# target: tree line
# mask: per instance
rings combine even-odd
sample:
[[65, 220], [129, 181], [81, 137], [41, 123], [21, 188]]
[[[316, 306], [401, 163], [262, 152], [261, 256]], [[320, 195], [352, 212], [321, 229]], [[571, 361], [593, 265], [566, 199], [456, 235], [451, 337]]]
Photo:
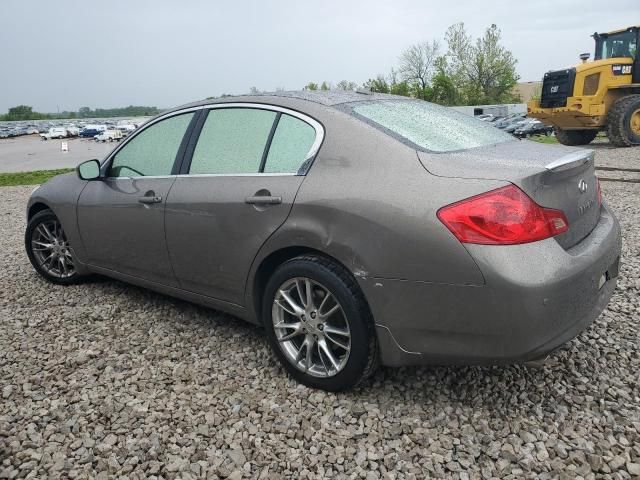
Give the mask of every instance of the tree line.
[[321, 83], [310, 82], [303, 88], [307, 90], [354, 90], [361, 88], [375, 92], [413, 97], [444, 105], [469, 105], [515, 103], [522, 101], [513, 90], [519, 79], [515, 69], [517, 61], [512, 53], [501, 44], [501, 30], [494, 24], [487, 28], [482, 36], [474, 40], [466, 31], [463, 23], [458, 23], [449, 27], [445, 35], [446, 50], [442, 48], [441, 42], [435, 39], [410, 46], [400, 54], [397, 67], [391, 69], [389, 74], [381, 74], [369, 79], [359, 87], [357, 83], [346, 80], [339, 81], [335, 86], [325, 81]]
[[0, 121], [40, 120], [53, 119], [70, 119], [93, 118], [125, 117], [146, 116], [152, 116], [161, 112], [157, 107], [141, 106], [135, 106], [131, 105], [126, 107], [106, 109], [99, 108], [93, 109], [89, 107], [83, 107], [77, 111], [65, 111], [58, 113], [45, 113], [35, 112], [31, 106], [24, 105], [20, 105], [15, 107], [9, 108], [8, 113], [0, 116]]

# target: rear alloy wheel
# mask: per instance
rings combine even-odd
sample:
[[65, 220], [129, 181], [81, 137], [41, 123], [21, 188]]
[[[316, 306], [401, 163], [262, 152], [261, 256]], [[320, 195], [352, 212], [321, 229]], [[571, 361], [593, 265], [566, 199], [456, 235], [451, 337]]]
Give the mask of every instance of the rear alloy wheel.
[[585, 145], [594, 140], [598, 133], [598, 130], [564, 130], [557, 127], [554, 127], [555, 136], [560, 143], [566, 145], [570, 146]]
[[263, 316], [268, 338], [277, 357], [292, 376], [305, 385], [330, 391], [340, 391], [354, 387], [370, 375], [377, 365], [377, 343], [370, 313], [365, 300], [355, 281], [343, 267], [323, 257], [308, 255], [289, 260], [279, 267], [268, 282], [265, 292], [263, 307]]
[[623, 97], [617, 100], [610, 109], [608, 116], [607, 134], [610, 141], [614, 146], [621, 147], [640, 145], [640, 94], [636, 94]]
[[43, 210], [32, 217], [29, 222], [25, 234], [25, 245], [29, 259], [38, 273], [46, 279], [56, 284], [70, 284], [78, 282], [81, 278], [76, 269], [72, 251], [65, 233], [60, 222], [51, 210]]

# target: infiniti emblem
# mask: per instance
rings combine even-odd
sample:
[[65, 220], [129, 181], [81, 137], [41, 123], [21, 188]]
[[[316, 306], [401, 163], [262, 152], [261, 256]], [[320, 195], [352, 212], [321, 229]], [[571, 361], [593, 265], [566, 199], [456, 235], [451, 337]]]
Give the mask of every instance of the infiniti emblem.
[[582, 195], [583, 194], [587, 192], [588, 186], [585, 180], [583, 179], [581, 179], [578, 183], [578, 189]]

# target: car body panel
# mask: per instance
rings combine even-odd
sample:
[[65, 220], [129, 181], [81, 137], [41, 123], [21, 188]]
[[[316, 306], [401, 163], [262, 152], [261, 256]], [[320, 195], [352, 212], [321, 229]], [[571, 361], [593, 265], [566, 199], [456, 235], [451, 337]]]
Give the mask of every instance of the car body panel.
[[[394, 352], [382, 362], [389, 365], [446, 363], [475, 364], [533, 360], [543, 356], [583, 330], [602, 312], [612, 294], [617, 280], [620, 245], [620, 226], [615, 218], [604, 206], [601, 221], [586, 239], [568, 251], [564, 250], [552, 239], [529, 244], [500, 247], [480, 245], [468, 245], [469, 250], [486, 277], [486, 286], [451, 285], [381, 279], [357, 279], [369, 301], [374, 317], [388, 318], [385, 335], [391, 334], [393, 341], [398, 347], [382, 353]], [[601, 276], [608, 271], [608, 280], [600, 286]], [[544, 262], [526, 260], [544, 258]]]
[[[244, 291], [247, 275], [257, 251], [287, 218], [299, 187], [305, 177], [294, 175], [248, 175], [244, 176], [224, 175], [180, 175], [176, 180], [167, 199], [166, 221], [166, 238], [174, 271], [181, 288], [229, 302], [242, 305], [244, 301]], [[281, 197], [281, 203], [270, 205], [256, 205], [246, 203], [246, 197], [268, 195]]]
[[78, 268], [81, 273], [88, 273], [83, 265], [86, 255], [77, 225], [77, 201], [87, 182], [80, 180], [75, 172], [54, 176], [45, 183], [34, 189], [27, 205], [27, 216], [30, 217], [40, 207], [48, 208], [52, 210], [63, 226], [74, 256], [79, 262]]
[[[492, 146], [442, 154], [418, 153], [423, 165], [434, 175], [456, 178], [478, 178], [502, 180], [510, 182], [518, 186], [542, 207], [563, 210], [569, 222], [569, 231], [555, 238], [563, 247], [568, 248], [574, 245], [589, 234], [598, 221], [599, 213], [597, 198], [597, 181], [595, 175], [594, 151], [585, 149], [545, 145], [524, 140], [507, 142]], [[586, 192], [579, 193], [579, 185], [582, 180], [586, 183]], [[553, 167], [564, 162], [566, 166]]]
[[[353, 101], [397, 98], [385, 95], [362, 95], [352, 92], [286, 92], [281, 94], [225, 98], [186, 105], [172, 112], [231, 102], [261, 103], [303, 112], [325, 128], [325, 139], [307, 174], [235, 181], [236, 176], [196, 177], [166, 176], [162, 188], [140, 178], [123, 188], [121, 209], [100, 205], [100, 193], [109, 188], [104, 180], [85, 182], [73, 174], [57, 177], [35, 191], [28, 207], [40, 202], [52, 208], [64, 226], [80, 267], [227, 312], [256, 323], [261, 323], [257, 285], [258, 272], [267, 258], [287, 249], [318, 252], [344, 265], [358, 282], [373, 313], [384, 365], [428, 363], [487, 363], [529, 359], [547, 352], [581, 331], [602, 311], [615, 286], [620, 250], [620, 227], [605, 205], [595, 223], [570, 241], [554, 238], [528, 244], [503, 247], [461, 244], [435, 216], [440, 207], [514, 182], [538, 202], [563, 202], [562, 195], [551, 190], [573, 186], [578, 175], [592, 175], [593, 160], [549, 180], [545, 165], [581, 150], [516, 141], [493, 146], [443, 154], [421, 152], [332, 106]], [[138, 232], [131, 254], [101, 252], [101, 265], [95, 264], [92, 242], [101, 242], [97, 234], [82, 241], [86, 221], [105, 236], [118, 229], [110, 249], [131, 243], [126, 231]], [[150, 206], [157, 223], [147, 232], [139, 232], [150, 217], [140, 217], [151, 209], [133, 203], [134, 195], [144, 195], [150, 188], [169, 202]], [[283, 204], [260, 211], [242, 201], [262, 188], [282, 196]], [[168, 251], [165, 265], [158, 266], [133, 257], [149, 253], [142, 247], [151, 244], [155, 264]], [[80, 221], [76, 221], [76, 204], [81, 196]], [[166, 266], [178, 267], [172, 281]], [[600, 280], [606, 271], [610, 275], [601, 287]], [[166, 232], [167, 242], [164, 246], [159, 231]]]
[[[77, 218], [78, 226], [86, 254], [85, 262], [97, 266], [171, 286], [178, 286], [171, 267], [164, 230], [165, 203], [175, 177], [107, 178], [101, 181], [89, 181], [78, 199]], [[145, 197], [156, 196], [161, 199], [159, 203], [147, 204], [140, 203], [140, 198]]]

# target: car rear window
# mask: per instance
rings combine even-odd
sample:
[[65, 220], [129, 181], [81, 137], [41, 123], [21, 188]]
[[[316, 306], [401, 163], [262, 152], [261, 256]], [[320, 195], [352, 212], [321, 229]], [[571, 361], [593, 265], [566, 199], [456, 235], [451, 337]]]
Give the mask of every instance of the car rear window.
[[351, 110], [354, 115], [373, 125], [378, 127], [395, 137], [419, 149], [434, 152], [447, 152], [485, 146], [515, 140], [512, 136], [503, 132], [490, 124], [479, 120], [449, 108], [422, 101], [383, 100], [352, 104]]

